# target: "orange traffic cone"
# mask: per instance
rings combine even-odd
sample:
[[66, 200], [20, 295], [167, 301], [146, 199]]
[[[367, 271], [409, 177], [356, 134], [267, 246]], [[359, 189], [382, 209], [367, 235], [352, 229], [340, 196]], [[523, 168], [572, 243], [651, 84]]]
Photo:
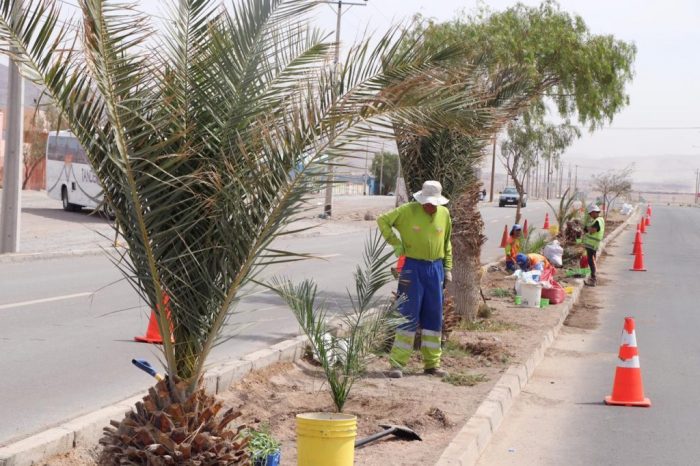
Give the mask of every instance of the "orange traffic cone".
[[647, 407], [651, 406], [650, 400], [644, 397], [643, 386], [636, 339], [634, 318], [630, 317], [626, 317], [619, 350], [619, 360], [617, 364], [612, 393], [612, 396], [606, 396], [604, 400], [606, 404], [611, 405], [636, 406]]
[[523, 229], [523, 236], [526, 237], [528, 236], [528, 223], [527, 219], [525, 219]]
[[634, 242], [633, 246], [633, 250], [631, 254], [632, 255], [642, 254], [642, 236], [640, 230], [638, 229], [636, 233]]
[[651, 225], [650, 218], [650, 217], [648, 214], [646, 217], [646, 222], [645, 226], [648, 227]]
[[[152, 310], [147, 329], [146, 335], [134, 337], [134, 341], [153, 344], [162, 344], [163, 342], [159, 329], [155, 311]], [[172, 336], [173, 327], [170, 317], [169, 297], [166, 295], [164, 299], [165, 308], [170, 322], [171, 340], [175, 341]]]
[[502, 248], [503, 248], [507, 245], [508, 237], [508, 229], [506, 224], [504, 227], [504, 229], [501, 242], [499, 247]]
[[638, 251], [635, 255], [635, 260], [632, 269], [629, 270], [634, 271], [647, 271], [647, 270], [644, 265], [644, 261], [643, 259], [644, 255], [643, 253], [642, 244], [640, 243], [638, 247]]
[[544, 230], [548, 230], [550, 227], [549, 217], [548, 213], [546, 213], [543, 227]]
[[652, 209], [650, 204], [649, 203], [647, 209], [646, 214], [649, 218], [650, 217], [652, 213]]
[[645, 217], [643, 217], [640, 223], [640, 229], [641, 233], [645, 234], [646, 232], [646, 221]]

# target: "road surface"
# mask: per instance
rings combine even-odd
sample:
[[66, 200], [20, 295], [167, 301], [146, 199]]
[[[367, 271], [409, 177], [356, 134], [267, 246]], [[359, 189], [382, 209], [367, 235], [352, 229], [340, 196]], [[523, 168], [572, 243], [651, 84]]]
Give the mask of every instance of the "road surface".
[[[643, 239], [647, 272], [631, 272], [632, 258], [630, 254], [633, 237], [631, 229], [619, 238], [601, 268], [603, 285], [596, 288], [597, 303], [600, 307], [599, 327], [593, 330], [565, 327], [480, 459], [479, 465], [687, 465], [700, 463], [700, 444], [697, 437], [700, 408], [697, 402], [700, 379], [700, 351], [697, 274], [700, 255], [696, 246], [700, 240], [700, 209], [673, 207], [654, 207], [651, 227]], [[650, 408], [610, 407], [601, 402], [611, 392], [623, 322], [626, 315], [634, 316], [645, 392], [653, 404]]]
[[[132, 337], [145, 333], [149, 312], [107, 257], [93, 256], [0, 264], [0, 355], [0, 394], [0, 412], [6, 421], [0, 423], [0, 445], [17, 438], [124, 399], [146, 389], [152, 382], [149, 377], [131, 366], [130, 359], [138, 357], [157, 361], [159, 353], [153, 346], [135, 343]], [[289, 274], [293, 279], [314, 278], [331, 306], [341, 307], [346, 297], [346, 289], [363, 248], [365, 234], [352, 233], [284, 239], [276, 247], [325, 256], [326, 260], [297, 262], [284, 268], [270, 269], [269, 274]], [[244, 299], [226, 332], [236, 336], [215, 349], [209, 360], [211, 364], [238, 357], [298, 334], [298, 327], [290, 311], [268, 292], [259, 291]], [[482, 258], [487, 263], [501, 255], [499, 244], [504, 224], [513, 222], [514, 209], [482, 205], [487, 233], [490, 239], [484, 247]], [[525, 210], [535, 224], [543, 221], [546, 204], [532, 201]], [[57, 222], [63, 220], [64, 213], [60, 211], [47, 213], [42, 206], [41, 214]], [[89, 222], [100, 222], [91, 216]]]

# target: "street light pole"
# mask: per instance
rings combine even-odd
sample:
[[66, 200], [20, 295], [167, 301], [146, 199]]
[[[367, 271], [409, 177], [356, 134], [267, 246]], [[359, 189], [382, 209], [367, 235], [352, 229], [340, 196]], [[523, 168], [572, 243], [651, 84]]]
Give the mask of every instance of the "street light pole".
[[[10, 59], [8, 69], [8, 111], [7, 138], [5, 146], [4, 173], [2, 196], [2, 201], [0, 207], [0, 253], [13, 253], [19, 251], [20, 243], [21, 184], [22, 167], [23, 125], [22, 105], [24, 100], [24, 84], [17, 64]], [[21, 1], [16, 1], [14, 6], [13, 19], [16, 22], [21, 11]]]
[[[342, 10], [344, 4], [349, 7], [356, 6], [365, 6], [366, 0], [365, 3], [354, 3], [339, 1], [327, 1], [322, 3], [337, 5], [336, 33], [335, 36], [334, 76], [335, 81], [337, 77], [340, 49], [340, 37]], [[332, 215], [333, 189], [334, 186], [333, 163], [329, 163], [327, 170], [327, 179], [325, 193], [324, 211], [323, 216], [329, 219]], [[337, 85], [333, 85], [332, 106], [335, 105], [337, 97]], [[333, 128], [331, 131], [331, 145], [334, 141], [335, 137], [335, 132]]]
[[490, 193], [489, 202], [493, 202], [494, 190], [495, 165], [496, 157], [496, 143], [497, 137], [494, 133], [493, 142], [492, 165], [491, 169], [490, 186]]

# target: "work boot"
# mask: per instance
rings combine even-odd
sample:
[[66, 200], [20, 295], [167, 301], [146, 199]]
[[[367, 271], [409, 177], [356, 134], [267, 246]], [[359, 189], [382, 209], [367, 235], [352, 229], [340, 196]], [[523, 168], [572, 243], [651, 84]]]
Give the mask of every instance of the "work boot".
[[448, 372], [443, 369], [439, 368], [427, 368], [424, 370], [424, 374], [438, 377], [442, 378], [448, 376]]
[[585, 285], [591, 287], [595, 287], [596, 285], [596, 279], [594, 278], [590, 278], [584, 282]]
[[386, 373], [386, 376], [390, 378], [394, 378], [399, 379], [397, 378], [402, 378], [403, 376], [402, 370], [399, 368], [392, 368], [391, 370]]

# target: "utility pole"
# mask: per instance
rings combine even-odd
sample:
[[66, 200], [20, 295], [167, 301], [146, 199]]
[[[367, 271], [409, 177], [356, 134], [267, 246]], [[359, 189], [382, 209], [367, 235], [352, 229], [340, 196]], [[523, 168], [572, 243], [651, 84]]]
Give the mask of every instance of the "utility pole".
[[[328, 1], [322, 2], [331, 5], [337, 5], [337, 13], [335, 41], [334, 69], [333, 70], [334, 82], [337, 78], [340, 50], [340, 38], [342, 9], [345, 4], [348, 8], [354, 6], [365, 6], [367, 0], [363, 3], [358, 3], [344, 2], [342, 0], [336, 1]], [[326, 219], [332, 217], [332, 204], [334, 183], [333, 168], [333, 163], [328, 165], [328, 170], [325, 194], [324, 212], [323, 215]], [[333, 87], [332, 100], [332, 106], [334, 106], [337, 99], [337, 82], [335, 82]], [[331, 145], [335, 139], [335, 132], [332, 128], [331, 133]]]
[[366, 141], [365, 160], [364, 175], [363, 179], [364, 183], [363, 190], [363, 195], [367, 195], [367, 190], [369, 178], [368, 171], [368, 163], [369, 141], [369, 137], [367, 137]]
[[571, 190], [572, 184], [572, 178], [571, 163], [569, 163], [568, 172], [568, 189]]
[[384, 156], [384, 152], [383, 152], [379, 155], [381, 155], [380, 166], [380, 171], [379, 190], [379, 195], [383, 195], [383, 174]]
[[696, 169], [696, 180], [695, 189], [694, 200], [694, 204], [698, 204], [698, 195], [700, 191], [700, 169]]
[[[2, 201], [0, 207], [0, 253], [11, 253], [19, 251], [20, 243], [21, 184], [22, 167], [23, 123], [22, 107], [24, 99], [24, 84], [17, 64], [10, 59], [8, 69], [8, 111], [7, 138], [5, 146], [4, 173], [2, 196]], [[14, 5], [13, 20], [17, 22], [21, 9], [21, 1], [16, 1]]]
[[574, 185], [574, 190], [577, 191], [578, 191], [578, 185], [577, 181], [578, 179], [577, 175], [578, 169], [578, 165], [575, 165]]
[[489, 202], [493, 202], [494, 190], [495, 167], [496, 155], [496, 146], [497, 136], [498, 135], [494, 134], [493, 138], [493, 142], [492, 165], [491, 169], [490, 188], [490, 193]]

